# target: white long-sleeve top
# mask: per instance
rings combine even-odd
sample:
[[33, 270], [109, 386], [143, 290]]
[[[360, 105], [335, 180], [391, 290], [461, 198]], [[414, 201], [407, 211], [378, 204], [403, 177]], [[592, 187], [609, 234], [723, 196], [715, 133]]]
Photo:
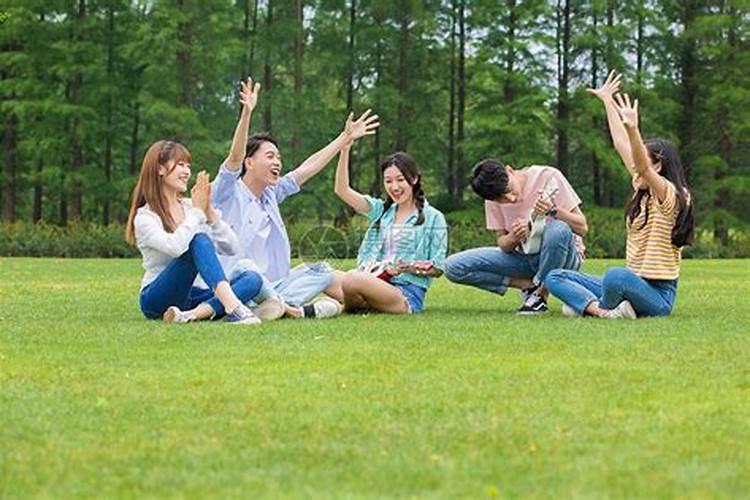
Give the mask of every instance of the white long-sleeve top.
[[166, 267], [172, 260], [182, 255], [188, 250], [190, 243], [195, 235], [202, 232], [207, 234], [215, 244], [218, 253], [226, 255], [233, 255], [239, 251], [239, 240], [230, 226], [221, 219], [221, 212], [215, 208], [217, 216], [216, 221], [211, 224], [207, 223], [206, 216], [202, 210], [194, 208], [190, 199], [182, 199], [183, 208], [185, 216], [183, 220], [173, 232], [166, 231], [160, 217], [146, 205], [138, 209], [134, 221], [134, 228], [136, 245], [143, 257], [142, 265], [145, 271], [141, 284], [141, 290], [153, 281]]

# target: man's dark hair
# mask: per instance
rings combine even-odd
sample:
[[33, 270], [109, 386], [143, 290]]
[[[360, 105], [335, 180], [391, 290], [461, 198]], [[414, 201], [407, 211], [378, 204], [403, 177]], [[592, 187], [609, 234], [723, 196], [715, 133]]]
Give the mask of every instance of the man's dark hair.
[[[261, 132], [250, 135], [246, 144], [245, 159], [254, 155], [263, 143], [267, 142], [271, 143], [278, 148], [278, 141], [268, 132]], [[240, 177], [243, 177], [246, 172], [246, 168], [243, 159], [242, 169], [241, 167]]]
[[486, 200], [494, 201], [508, 192], [509, 177], [505, 166], [502, 161], [490, 158], [482, 160], [475, 165], [473, 169], [471, 183], [472, 188], [478, 196]]

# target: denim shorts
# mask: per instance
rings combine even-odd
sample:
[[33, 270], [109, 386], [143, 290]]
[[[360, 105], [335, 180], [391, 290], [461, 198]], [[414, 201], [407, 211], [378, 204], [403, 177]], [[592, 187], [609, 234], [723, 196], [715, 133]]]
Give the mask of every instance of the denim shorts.
[[427, 289], [413, 284], [392, 283], [402, 294], [406, 300], [409, 307], [409, 313], [416, 314], [414, 313], [419, 313], [423, 310], [425, 297]]

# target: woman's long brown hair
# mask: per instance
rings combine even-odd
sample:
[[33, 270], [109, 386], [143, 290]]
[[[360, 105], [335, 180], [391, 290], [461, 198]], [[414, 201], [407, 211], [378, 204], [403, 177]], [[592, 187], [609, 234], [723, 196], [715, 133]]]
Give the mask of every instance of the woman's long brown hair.
[[169, 174], [179, 162], [183, 161], [188, 163], [192, 162], [191, 155], [188, 149], [180, 143], [163, 140], [154, 143], [146, 151], [137, 183], [132, 193], [130, 209], [125, 230], [125, 239], [130, 244], [135, 244], [135, 238], [134, 219], [139, 208], [148, 204], [150, 209], [159, 215], [166, 230], [172, 232], [176, 229], [176, 225], [170, 213], [167, 200], [162, 189], [163, 176], [159, 174], [159, 166], [166, 167], [173, 161], [171, 166], [165, 175]]

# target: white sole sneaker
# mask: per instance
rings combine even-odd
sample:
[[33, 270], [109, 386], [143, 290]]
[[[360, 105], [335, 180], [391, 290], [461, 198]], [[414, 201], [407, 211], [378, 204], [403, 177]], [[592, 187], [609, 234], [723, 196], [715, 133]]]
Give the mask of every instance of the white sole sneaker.
[[628, 300], [624, 300], [615, 308], [609, 311], [608, 310], [607, 319], [637, 319], [637, 315], [632, 305]]
[[281, 318], [285, 313], [285, 308], [284, 304], [281, 300], [274, 298], [270, 298], [263, 302], [253, 310], [256, 316], [263, 321], [272, 321]]
[[344, 308], [342, 304], [331, 298], [324, 298], [317, 301], [313, 304], [316, 319], [321, 319], [334, 317], [342, 314]]
[[170, 306], [165, 312], [163, 316], [163, 321], [166, 323], [172, 323], [176, 324], [187, 323], [196, 319], [190, 314], [186, 312], [181, 310], [175, 306]]

